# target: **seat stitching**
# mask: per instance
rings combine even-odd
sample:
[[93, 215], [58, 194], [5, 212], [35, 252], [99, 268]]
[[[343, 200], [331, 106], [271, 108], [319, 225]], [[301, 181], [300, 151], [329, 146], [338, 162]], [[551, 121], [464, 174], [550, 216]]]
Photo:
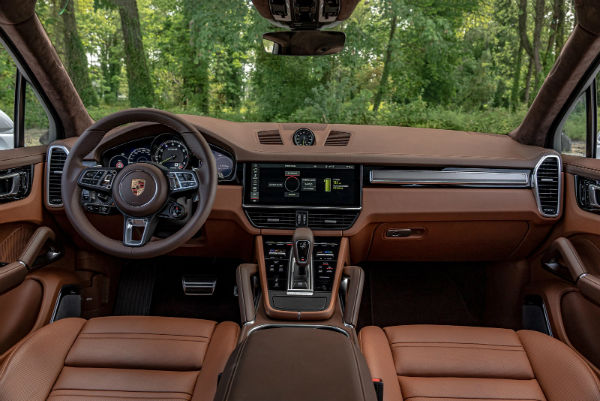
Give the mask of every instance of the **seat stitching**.
[[192, 394], [186, 391], [172, 391], [150, 390], [131, 390], [109, 389], [92, 389], [70, 388], [62, 388], [53, 391], [74, 391], [107, 392], [115, 392], [138, 393], [155, 393], [159, 394], [168, 393], [177, 393], [189, 395], [191, 396]]
[[484, 347], [484, 346], [473, 348], [456, 346], [440, 345], [393, 345], [393, 348], [451, 348], [456, 349], [473, 350], [477, 349], [478, 350], [490, 350], [504, 352], [526, 352], [522, 349], [504, 349], [489, 347]]
[[[126, 398], [134, 399], [138, 399], [145, 400], [149, 399], [164, 400], [164, 397], [156, 396], [158, 397], [152, 397], [150, 398], [146, 396], [143, 397], [129, 396]], [[63, 397], [87, 397], [91, 395], [89, 394], [78, 394], [74, 393], [76, 394], [68, 394], [60, 395], [61, 399]], [[110, 395], [102, 395], [103, 398], [108, 399], [114, 398], [115, 399], [123, 399], [123, 397]], [[182, 397], [169, 397], [169, 399], [188, 401], [191, 399], [187, 397], [184, 398]], [[52, 394], [48, 397], [51, 398], [53, 397]]]
[[511, 398], [503, 397], [499, 398], [495, 397], [479, 397], [475, 398], [471, 397], [455, 397], [433, 396], [422, 396], [416, 395], [418, 396], [413, 396], [405, 398], [405, 401], [413, 398], [436, 399], [449, 399], [472, 400], [479, 400], [483, 399], [488, 400], [499, 400], [504, 401], [508, 400], [527, 401], [544, 401], [537, 398], [521, 398], [523, 397], [515, 398]]
[[157, 333], [135, 332], [85, 332], [80, 334], [82, 335], [80, 336], [97, 335], [137, 335], [162, 336], [185, 337], [197, 337], [210, 339], [210, 336], [196, 335], [192, 334], [186, 335], [188, 334], [179, 334]]
[[210, 342], [207, 340], [182, 339], [155, 338], [137, 337], [126, 337], [111, 336], [107, 337], [95, 337], [81, 338], [84, 340], [137, 340], [160, 341], [185, 342], [191, 342], [202, 343], [206, 344]]
[[504, 347], [523, 348], [523, 346], [521, 345], [498, 344], [488, 343], [461, 342], [456, 341], [394, 341], [389, 343], [393, 345], [398, 344], [455, 344], [470, 345], [491, 346]]

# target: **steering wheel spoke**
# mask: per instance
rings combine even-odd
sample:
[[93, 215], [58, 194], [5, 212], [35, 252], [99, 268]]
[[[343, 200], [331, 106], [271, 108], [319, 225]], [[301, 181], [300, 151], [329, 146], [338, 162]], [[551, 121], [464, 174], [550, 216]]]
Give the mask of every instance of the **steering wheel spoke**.
[[196, 172], [193, 170], [179, 170], [175, 171], [168, 171], [167, 176], [169, 183], [169, 190], [170, 194], [177, 194], [190, 191], [197, 191], [199, 184], [198, 178]]
[[157, 223], [157, 219], [155, 215], [148, 217], [140, 217], [124, 216], [124, 223], [123, 244], [128, 247], [140, 247], [146, 244], [152, 237], [156, 228]]
[[117, 174], [116, 170], [111, 168], [95, 167], [90, 168], [85, 168], [78, 177], [78, 185], [83, 188], [95, 191], [107, 192], [111, 192], [114, 180]]

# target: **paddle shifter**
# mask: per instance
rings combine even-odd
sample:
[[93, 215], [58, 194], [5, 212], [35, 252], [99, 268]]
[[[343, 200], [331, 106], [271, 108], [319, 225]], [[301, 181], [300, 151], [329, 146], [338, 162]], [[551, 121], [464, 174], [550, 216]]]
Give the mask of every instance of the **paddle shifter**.
[[312, 258], [314, 239], [312, 231], [308, 228], [297, 228], [293, 236], [293, 250], [288, 277], [288, 292], [299, 293], [313, 293], [313, 271]]

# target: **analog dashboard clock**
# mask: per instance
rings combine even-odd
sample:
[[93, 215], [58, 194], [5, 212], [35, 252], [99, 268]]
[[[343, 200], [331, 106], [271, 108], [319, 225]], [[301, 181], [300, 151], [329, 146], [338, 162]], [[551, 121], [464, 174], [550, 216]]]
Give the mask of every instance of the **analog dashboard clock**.
[[293, 137], [293, 143], [297, 146], [313, 146], [315, 143], [315, 136], [313, 132], [309, 129], [305, 128], [301, 128], [294, 132]]

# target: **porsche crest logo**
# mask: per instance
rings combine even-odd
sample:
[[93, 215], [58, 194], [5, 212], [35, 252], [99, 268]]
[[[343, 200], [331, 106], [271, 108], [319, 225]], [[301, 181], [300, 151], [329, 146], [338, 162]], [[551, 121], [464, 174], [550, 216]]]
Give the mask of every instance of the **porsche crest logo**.
[[144, 192], [145, 186], [145, 179], [132, 179], [131, 184], [131, 188], [132, 192], [135, 196], [139, 196]]

